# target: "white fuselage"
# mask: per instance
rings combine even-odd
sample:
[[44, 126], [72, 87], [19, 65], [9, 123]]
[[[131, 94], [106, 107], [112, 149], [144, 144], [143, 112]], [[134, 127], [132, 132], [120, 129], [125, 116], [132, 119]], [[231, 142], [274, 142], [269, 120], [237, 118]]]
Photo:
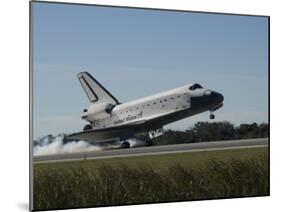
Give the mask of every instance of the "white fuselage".
[[[110, 127], [121, 125], [127, 125], [134, 122], [145, 120], [150, 120], [162, 116], [184, 110], [190, 108], [190, 97], [197, 93], [201, 95], [206, 92], [211, 90], [204, 89], [190, 90], [190, 85], [186, 85], [181, 87], [136, 100], [121, 104], [115, 106], [110, 113], [101, 113], [97, 114], [97, 109], [98, 105], [92, 104], [84, 115], [87, 114], [85, 120], [89, 121], [92, 125], [94, 130], [95, 129]], [[197, 91], [200, 90], [200, 92]]]

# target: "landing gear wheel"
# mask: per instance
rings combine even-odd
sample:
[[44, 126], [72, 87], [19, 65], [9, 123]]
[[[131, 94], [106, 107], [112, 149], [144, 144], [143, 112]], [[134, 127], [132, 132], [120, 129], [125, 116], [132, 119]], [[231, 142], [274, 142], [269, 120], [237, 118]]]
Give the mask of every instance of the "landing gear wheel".
[[88, 124], [84, 126], [83, 131], [93, 130], [91, 129], [93, 129], [92, 125]]
[[146, 140], [145, 143], [146, 146], [152, 146], [153, 145], [153, 141], [151, 140]]
[[214, 114], [210, 114], [210, 119], [214, 119], [215, 117], [215, 115]]
[[125, 141], [121, 144], [121, 148], [130, 148], [130, 143], [126, 141]]

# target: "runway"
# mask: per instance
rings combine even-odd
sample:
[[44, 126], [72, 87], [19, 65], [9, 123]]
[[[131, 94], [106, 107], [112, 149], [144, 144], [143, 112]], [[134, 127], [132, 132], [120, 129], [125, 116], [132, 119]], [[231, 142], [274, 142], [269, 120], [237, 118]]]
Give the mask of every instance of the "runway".
[[57, 162], [77, 160], [101, 159], [108, 158], [124, 157], [139, 156], [150, 155], [167, 154], [187, 152], [211, 151], [218, 150], [237, 149], [244, 148], [268, 147], [268, 138], [260, 138], [258, 139], [247, 139], [239, 140], [217, 141], [208, 142], [192, 143], [184, 144], [166, 145], [160, 146], [142, 147], [123, 149], [117, 149], [100, 151], [84, 152], [75, 153], [59, 154], [48, 155], [36, 156], [33, 157], [33, 163], [40, 163]]

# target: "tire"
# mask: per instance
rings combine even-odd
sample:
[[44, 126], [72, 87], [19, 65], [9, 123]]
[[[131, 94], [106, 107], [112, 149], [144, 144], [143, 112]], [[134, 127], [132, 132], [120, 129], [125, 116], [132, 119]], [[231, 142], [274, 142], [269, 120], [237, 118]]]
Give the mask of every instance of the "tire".
[[210, 117], [210, 119], [214, 119], [215, 117], [215, 115], [211, 114]]
[[126, 141], [121, 144], [121, 148], [130, 148], [130, 143]]
[[92, 125], [88, 124], [84, 126], [83, 131], [93, 130], [91, 129], [93, 129]]

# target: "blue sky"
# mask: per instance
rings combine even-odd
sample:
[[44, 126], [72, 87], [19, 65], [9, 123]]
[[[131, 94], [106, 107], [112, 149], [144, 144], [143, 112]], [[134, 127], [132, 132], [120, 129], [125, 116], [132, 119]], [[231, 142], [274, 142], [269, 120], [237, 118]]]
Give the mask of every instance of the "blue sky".
[[[203, 86], [223, 93], [225, 98], [224, 107], [217, 111], [215, 121], [227, 120], [237, 125], [241, 123], [267, 122], [268, 118], [268, 52], [268, 30], [267, 18], [262, 17], [226, 15], [180, 12], [89, 6], [33, 2], [33, 56], [34, 78], [34, 138], [48, 134], [79, 132], [86, 123], [80, 119], [82, 110], [88, 107], [89, 102], [77, 79], [76, 74], [81, 71], [88, 71], [97, 79], [121, 102], [125, 102], [190, 83], [197, 82]], [[208, 112], [169, 125], [165, 128], [186, 129], [198, 121], [210, 121]]]

